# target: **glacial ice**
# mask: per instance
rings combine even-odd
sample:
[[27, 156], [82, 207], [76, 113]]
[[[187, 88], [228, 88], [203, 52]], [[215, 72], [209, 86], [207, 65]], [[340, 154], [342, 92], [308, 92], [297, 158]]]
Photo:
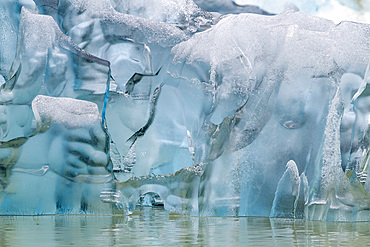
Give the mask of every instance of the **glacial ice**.
[[8, 0], [0, 3], [0, 40], [0, 214], [34, 215], [62, 213], [131, 214], [138, 204], [147, 205], [164, 204], [165, 209], [178, 213], [192, 215], [290, 217], [320, 220], [369, 221], [370, 183], [367, 178], [369, 149], [369, 117], [370, 43], [367, 39], [370, 25], [350, 22], [335, 24], [331, 21], [292, 10], [272, 15], [255, 6], [241, 7], [224, 1], [158, 0], [55, 0], [15, 1]]

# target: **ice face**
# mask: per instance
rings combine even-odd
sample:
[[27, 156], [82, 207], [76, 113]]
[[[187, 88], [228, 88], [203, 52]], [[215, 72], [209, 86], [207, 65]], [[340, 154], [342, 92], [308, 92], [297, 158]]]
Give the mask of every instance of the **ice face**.
[[[112, 179], [109, 169], [108, 154], [109, 142], [108, 136], [101, 123], [101, 116], [95, 103], [67, 98], [38, 95], [32, 102], [32, 111], [37, 122], [38, 132], [34, 137], [30, 137], [22, 147], [20, 155], [12, 167], [8, 184], [5, 189], [6, 195], [3, 200], [0, 210], [6, 214], [39, 214], [62, 213], [81, 213], [110, 211], [109, 206], [104, 205], [99, 198], [99, 194], [104, 187], [103, 183]], [[19, 192], [17, 186], [23, 186]]]
[[[356, 38], [354, 32], [366, 33], [367, 25], [344, 23], [336, 27], [332, 22], [292, 12], [288, 12], [274, 17], [266, 17], [254, 15], [226, 17], [211, 29], [175, 46], [172, 51], [174, 57], [164, 80], [157, 103], [155, 118], [147, 132], [137, 140], [134, 147], [136, 151], [135, 164], [131, 169], [133, 174], [139, 175], [143, 167], [147, 166], [146, 174], [152, 172], [158, 176], [142, 177], [138, 180], [129, 180], [118, 183], [119, 192], [104, 191], [104, 201], [118, 203], [122, 208], [131, 209], [140, 196], [129, 197], [136, 190], [144, 193], [154, 191], [164, 198], [166, 208], [175, 212], [205, 215], [249, 215], [289, 217], [303, 217], [336, 220], [343, 219], [343, 211], [345, 207], [360, 200], [345, 193], [344, 186], [355, 190], [357, 178], [350, 182], [346, 179], [342, 169], [345, 161], [341, 159], [341, 151], [353, 145], [341, 140], [341, 123], [344, 110], [350, 108], [362, 93], [367, 80], [367, 57], [360, 54], [369, 53], [368, 44], [363, 38], [351, 52], [358, 55], [339, 54], [331, 48], [334, 43], [338, 47], [351, 46]], [[182, 158], [183, 167], [189, 164], [194, 166], [194, 170], [179, 166], [179, 158], [183, 149], [188, 149], [188, 159]], [[368, 196], [363, 190], [358, 196], [368, 203]], [[159, 154], [153, 155], [153, 147], [145, 144], [154, 142]], [[166, 175], [175, 165], [181, 171]], [[161, 150], [172, 150], [171, 155]], [[159, 142], [149, 135], [155, 135]], [[366, 155], [360, 156], [363, 162]], [[153, 164], [150, 171], [148, 163]], [[261, 23], [258, 27], [252, 23]], [[239, 31], [233, 30], [236, 25]], [[172, 189], [175, 183], [177, 190]], [[169, 113], [173, 117], [168, 120]]]
[[[166, 60], [171, 48], [178, 43], [186, 39], [187, 35], [181, 29], [165, 23], [125, 14], [115, 11], [108, 0], [100, 1], [78, 1], [60, 0], [58, 7], [58, 22], [61, 29], [72, 38], [73, 41], [81, 48], [93, 55], [111, 61], [111, 76], [117, 84], [117, 91], [130, 93], [139, 81], [145, 81], [136, 87], [140, 97], [148, 97], [151, 86], [150, 77], [156, 75], [160, 70]], [[131, 79], [130, 85], [125, 84]], [[143, 78], [148, 75], [149, 79]]]
[[[108, 149], [109, 145], [107, 133], [102, 125], [102, 113], [109, 75], [109, 62], [86, 53], [75, 45], [68, 36], [64, 35], [51, 17], [34, 14], [23, 8], [20, 17], [17, 51], [6, 81], [2, 83], [0, 94], [1, 127], [0, 146], [2, 201], [0, 210], [6, 214], [45, 214], [55, 212], [76, 212], [92, 210], [88, 208], [107, 208], [98, 200], [101, 189], [85, 188], [84, 183], [97, 183], [101, 184], [112, 176], [107, 171], [109, 164]], [[72, 99], [54, 99], [63, 96], [84, 99], [88, 99], [94, 103]], [[69, 198], [68, 194], [73, 190], [80, 191], [79, 195]], [[45, 183], [51, 186], [42, 190], [37, 189]], [[27, 187], [21, 192], [17, 192], [18, 185]], [[31, 181], [28, 185], [16, 181]], [[44, 98], [40, 95], [48, 95], [55, 97]]]
[[16, 50], [17, 38], [19, 19], [22, 6], [26, 6], [30, 9], [35, 9], [36, 6], [32, 0], [21, 1], [5, 0], [0, 3], [0, 35], [0, 74], [6, 78], [7, 78], [7, 74], [14, 59]]
[[33, 10], [11, 11], [7, 6], [2, 8], [20, 20], [17, 27], [18, 39], [11, 38], [1, 49], [15, 48], [13, 58], [1, 52], [2, 61], [12, 65], [2, 67], [0, 99], [0, 214], [107, 213], [119, 212], [130, 214], [141, 199], [147, 205], [160, 201], [167, 210], [184, 214], [283, 217], [291, 217], [324, 220], [368, 220], [369, 184], [367, 179], [369, 144], [368, 131], [368, 92], [370, 44], [367, 40], [369, 25], [346, 22], [336, 25], [331, 21], [291, 11], [272, 16], [225, 2], [196, 1], [198, 5], [211, 11], [219, 5], [221, 13], [255, 12], [254, 14], [224, 15], [206, 12], [191, 1], [135, 1], [36, 0], [39, 15]]

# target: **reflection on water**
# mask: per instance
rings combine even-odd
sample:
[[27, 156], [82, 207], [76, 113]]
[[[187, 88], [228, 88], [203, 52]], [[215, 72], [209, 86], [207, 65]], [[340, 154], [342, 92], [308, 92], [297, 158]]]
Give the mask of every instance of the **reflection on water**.
[[0, 246], [131, 246], [235, 246], [239, 245], [258, 246], [352, 246], [367, 245], [370, 241], [370, 223], [342, 223], [310, 221], [287, 219], [276, 219], [249, 217], [192, 217], [172, 215], [162, 209], [141, 208], [142, 211], [130, 216], [97, 216], [75, 215], [45, 216], [0, 216]]

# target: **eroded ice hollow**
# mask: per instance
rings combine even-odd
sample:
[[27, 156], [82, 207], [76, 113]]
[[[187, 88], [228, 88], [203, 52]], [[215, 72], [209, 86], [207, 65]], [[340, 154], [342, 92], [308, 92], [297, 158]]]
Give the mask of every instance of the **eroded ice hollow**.
[[68, 213], [109, 214], [130, 214], [141, 200], [145, 205], [164, 204], [164, 208], [173, 212], [192, 215], [290, 217], [323, 220], [354, 221], [369, 221], [370, 187], [368, 178], [370, 92], [369, 94], [370, 25], [349, 22], [335, 23], [289, 10], [277, 15], [271, 15], [258, 8], [248, 8], [248, 13], [234, 15], [206, 12], [191, 1], [60, 0], [2, 1], [0, 12], [7, 13], [8, 18], [1, 18], [1, 41], [0, 142], [0, 214], [25, 215]]

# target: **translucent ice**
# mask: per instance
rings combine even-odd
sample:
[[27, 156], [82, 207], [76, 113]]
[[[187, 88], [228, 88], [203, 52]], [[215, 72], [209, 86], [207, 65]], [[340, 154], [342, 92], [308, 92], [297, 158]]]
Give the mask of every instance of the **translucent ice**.
[[22, 0], [18, 1], [14, 0], [3, 0], [0, 4], [0, 74], [6, 78], [12, 62], [15, 56], [17, 39], [19, 19], [22, 6], [26, 6], [31, 9], [35, 9], [35, 3], [31, 0]]
[[[14, 165], [8, 169], [10, 174], [3, 175], [5, 195], [0, 208], [2, 214], [47, 214], [59, 212], [64, 213], [96, 212], [110, 210], [98, 198], [103, 187], [103, 183], [111, 179], [111, 175], [108, 171], [108, 165], [107, 144], [108, 137], [101, 124], [101, 117], [96, 104], [69, 98], [57, 98], [39, 95], [32, 102], [32, 110], [39, 131], [36, 136], [30, 138], [21, 146], [11, 146], [12, 150], [21, 154], [14, 161]], [[17, 140], [17, 139], [3, 143], [1, 147], [8, 144]]]
[[[102, 183], [110, 179], [108, 156], [109, 141], [106, 131], [103, 127], [101, 115], [109, 76], [109, 62], [93, 56], [78, 48], [70, 39], [61, 32], [51, 17], [34, 14], [23, 8], [20, 17], [17, 51], [6, 81], [2, 85], [0, 93], [1, 130], [0, 134], [0, 149], [2, 197], [1, 210], [4, 214], [45, 214], [59, 212], [74, 212], [87, 211], [91, 207], [98, 208], [101, 203], [97, 198], [91, 204], [91, 195], [93, 187], [87, 189], [76, 184], [80, 179], [85, 182], [98, 180]], [[100, 111], [95, 103], [70, 99], [57, 99], [40, 95], [65, 96], [90, 100], [100, 105]], [[70, 198], [67, 196], [71, 190], [81, 190], [80, 194]], [[100, 190], [96, 190], [95, 198], [99, 197]], [[40, 191], [45, 184], [51, 186]], [[94, 176], [102, 173], [104, 178]]]
[[[370, 44], [367, 38], [370, 30], [369, 25], [347, 22], [338, 24], [290, 10], [274, 16], [251, 6], [244, 8], [228, 2], [195, 1], [203, 10], [190, 0], [145, 1], [105, 0], [37, 0], [33, 3], [17, 3], [17, 11], [3, 3], [0, 9], [15, 18], [1, 19], [3, 26], [1, 35], [9, 39], [1, 44], [0, 111], [0, 214], [111, 213], [131, 213], [138, 203], [149, 205], [164, 204], [165, 209], [179, 213], [195, 215], [216, 215], [290, 217], [326, 220], [369, 220], [370, 186], [367, 177], [369, 157], [369, 113]], [[254, 14], [224, 15], [206, 12], [215, 10], [217, 5], [220, 13], [254, 12]], [[19, 37], [5, 35], [10, 31], [10, 20], [19, 22], [13, 30]]]
[[[154, 189], [160, 195], [164, 193], [165, 203], [174, 204], [172, 200], [179, 202], [179, 207], [170, 209], [205, 215], [226, 215], [292, 216], [334, 220], [346, 219], [346, 208], [356, 206], [355, 199], [337, 200], [343, 188], [337, 184], [346, 184], [340, 150], [355, 145], [353, 137], [350, 143], [340, 142], [343, 110], [361, 99], [364, 91], [362, 85], [366, 85], [368, 61], [369, 45], [365, 39], [355, 35], [365, 34], [369, 28], [365, 25], [346, 23], [336, 26], [332, 22], [294, 12], [287, 12], [275, 17], [266, 17], [255, 15], [243, 15], [226, 17], [210, 30], [196, 35], [172, 49], [174, 59], [168, 69], [157, 104], [155, 119], [146, 133], [136, 143], [136, 163], [132, 170], [135, 175], [144, 174], [143, 167], [147, 167], [146, 173], [164, 174], [172, 172], [173, 167], [181, 168], [179, 160], [182, 150], [188, 149], [188, 158], [181, 158], [183, 166], [202, 164], [203, 175], [191, 173], [194, 178], [182, 196], [169, 197], [167, 189], [162, 193], [163, 184], [173, 185], [173, 179], [183, 173], [148, 178]], [[349, 79], [354, 82], [350, 91], [342, 89]], [[333, 46], [348, 48], [343, 50], [350, 53], [337, 53]], [[130, 181], [121, 186], [120, 193], [125, 194]], [[293, 158], [296, 165], [289, 165], [285, 173], [284, 165]], [[284, 199], [287, 189], [291, 197], [290, 201]], [[159, 154], [154, 154], [153, 146], [147, 143], [155, 143], [155, 148]], [[136, 182], [140, 192], [145, 190], [140, 184]], [[362, 153], [358, 158], [364, 160], [366, 155]], [[162, 150], [172, 150], [170, 155]], [[130, 205], [129, 200], [120, 205]], [[194, 181], [200, 176], [199, 184]], [[365, 192], [361, 198], [368, 198]], [[349, 49], [355, 42], [357, 46]], [[142, 186], [149, 182], [145, 179]]]
[[215, 23], [217, 19], [220, 15], [215, 13], [208, 13], [197, 6], [193, 1], [185, 0], [130, 0], [111, 0], [112, 4], [116, 10], [123, 13], [141, 17], [148, 19], [166, 23], [172, 25], [176, 26], [188, 33], [192, 33], [209, 28], [211, 24]]

